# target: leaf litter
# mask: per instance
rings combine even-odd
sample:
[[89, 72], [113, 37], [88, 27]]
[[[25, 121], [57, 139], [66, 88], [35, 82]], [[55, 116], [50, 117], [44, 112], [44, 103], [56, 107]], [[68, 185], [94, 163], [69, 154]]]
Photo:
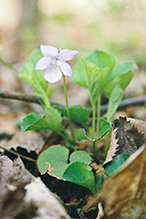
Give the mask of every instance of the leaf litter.
[[[72, 192], [72, 197], [66, 199], [67, 193], [63, 194], [56, 190], [60, 190], [60, 186], [67, 182], [56, 179], [54, 182], [54, 177], [49, 179], [47, 173], [42, 177], [43, 182], [46, 176], [48, 182], [51, 182], [49, 188], [55, 193], [55, 189], [59, 195], [64, 202], [66, 208], [69, 214], [74, 215], [71, 212], [71, 208], [76, 209], [76, 211], [81, 208], [81, 212], [86, 215], [88, 212], [92, 212], [94, 207], [99, 210], [98, 214], [103, 211], [101, 218], [145, 218], [146, 213], [145, 208], [146, 195], [145, 191], [146, 183], [146, 174], [145, 170], [146, 156], [145, 142], [146, 130], [146, 123], [142, 121], [129, 118], [122, 118], [122, 117], [114, 122], [113, 127], [111, 142], [106, 161], [105, 160], [104, 166], [105, 166], [112, 161], [113, 157], [115, 157], [119, 154], [123, 153], [123, 150], [127, 150], [126, 152], [133, 154], [127, 160], [116, 174], [106, 180], [101, 191], [97, 197], [93, 197], [88, 191], [83, 191], [84, 195], [80, 198]], [[19, 193], [19, 188], [21, 183], [21, 192], [23, 203], [24, 205], [26, 195], [22, 190], [26, 188], [26, 184], [29, 184], [32, 178], [37, 180], [37, 178], [33, 176], [27, 171], [22, 162], [20, 158], [18, 158], [12, 161], [7, 157], [1, 155], [1, 165], [0, 163], [1, 173], [0, 181], [1, 185], [1, 203], [7, 200], [8, 195], [15, 191], [16, 197]], [[70, 187], [71, 191], [75, 184], [71, 184]], [[22, 175], [26, 175], [27, 183]], [[84, 218], [79, 216], [80, 214], [74, 218]], [[81, 186], [76, 185], [80, 190]], [[34, 209], [37, 206], [30, 206]], [[8, 191], [10, 187], [13, 191]], [[123, 141], [127, 143], [123, 145]], [[65, 188], [69, 191], [67, 188], [66, 183]], [[17, 204], [18, 204], [18, 200], [15, 200]], [[14, 189], [16, 184], [17, 189]], [[140, 141], [137, 140], [139, 136]], [[4, 211], [1, 213], [5, 215]], [[126, 140], [129, 139], [130, 143]], [[103, 203], [104, 207], [100, 204]], [[130, 132], [130, 138], [128, 137]], [[62, 189], [65, 187], [62, 185]], [[65, 216], [69, 218], [69, 215]], [[55, 183], [56, 186], [52, 185]], [[6, 210], [8, 207], [6, 205]], [[3, 218], [3, 215], [0, 217]], [[15, 150], [17, 149], [15, 146]], [[7, 209], [6, 212], [7, 215]]]
[[[59, 199], [54, 197], [54, 193], [60, 196], [68, 213], [65, 212], [61, 202], [51, 205], [57, 211], [63, 212], [64, 218], [70, 218], [70, 215], [75, 218], [96, 218], [97, 213], [99, 218], [145, 218], [146, 212], [145, 213], [146, 191], [145, 193], [146, 182], [145, 161], [146, 157], [145, 146], [146, 126], [146, 122], [129, 118], [120, 118], [113, 128], [110, 147], [107, 158], [105, 164], [106, 164], [123, 151], [123, 136], [126, 136], [130, 129], [133, 129], [126, 139], [125, 147], [128, 148], [131, 143], [127, 139], [132, 137], [132, 146], [135, 148], [129, 151], [133, 153], [127, 161], [123, 165], [118, 173], [106, 180], [101, 191], [95, 199], [90, 192], [78, 185], [55, 179], [47, 174], [41, 177], [42, 181], [40, 181], [38, 177], [30, 176], [26, 170], [26, 162], [25, 167], [19, 158], [13, 161], [7, 158], [2, 153], [0, 165], [1, 170], [0, 173], [0, 194], [1, 194], [0, 198], [1, 218], [5, 218], [8, 216], [12, 219], [17, 215], [19, 219], [23, 214], [29, 213], [29, 218], [49, 218], [50, 215], [52, 219], [55, 214], [54, 212], [50, 214], [50, 209], [47, 207], [51, 204], [45, 206], [44, 201], [48, 199], [49, 200], [48, 192], [52, 191], [52, 194], [55, 201]], [[30, 138], [35, 132], [28, 131], [22, 135], [18, 135], [17, 139], [13, 140], [14, 132], [18, 132], [18, 129], [15, 130], [10, 128], [10, 131], [5, 133], [11, 136], [10, 140], [4, 138], [0, 143], [1, 145], [10, 149], [13, 147], [15, 151], [23, 147], [28, 150], [28, 154], [32, 150], [37, 152], [40, 151], [44, 143], [44, 139], [37, 132], [38, 138]], [[27, 186], [30, 186], [29, 192], [31, 192], [35, 186], [33, 197], [26, 203]], [[37, 195], [38, 197], [38, 201], [43, 208], [44, 209], [39, 211], [44, 213], [44, 215], [36, 215], [40, 206], [34, 204]], [[3, 207], [9, 198], [9, 197], [13, 198], [11, 204], [9, 202], [5, 209]], [[42, 192], [45, 183], [46, 185], [42, 198], [38, 195], [38, 191]], [[121, 135], [116, 134], [115, 132], [118, 128]], [[26, 141], [24, 145], [24, 139], [33, 139], [30, 141]], [[93, 206], [97, 211], [90, 210]], [[136, 142], [135, 133], [139, 140]], [[63, 210], [59, 210], [60, 203]], [[26, 179], [23, 178], [22, 174], [26, 175]], [[60, 218], [60, 215], [56, 215], [56, 218]], [[81, 209], [80, 213], [76, 213], [80, 210]], [[47, 147], [51, 145], [48, 143]], [[31, 182], [35, 182], [32, 185]]]
[[[146, 211], [145, 207], [146, 199], [146, 190], [145, 192], [146, 184], [146, 143], [145, 145], [146, 124], [144, 121], [128, 118], [122, 118], [122, 117], [114, 122], [110, 147], [104, 165], [105, 166], [112, 162], [113, 158], [119, 154], [123, 153], [123, 149], [124, 150], [129, 153], [132, 154], [127, 160], [120, 168], [120, 169], [115, 175], [110, 178], [106, 180], [101, 191], [98, 196], [92, 199], [83, 207], [83, 211], [88, 211], [98, 204], [103, 203], [103, 212], [98, 218], [110, 219], [123, 218], [146, 218]], [[128, 136], [130, 132], [130, 137]], [[98, 214], [100, 215], [100, 210]]]

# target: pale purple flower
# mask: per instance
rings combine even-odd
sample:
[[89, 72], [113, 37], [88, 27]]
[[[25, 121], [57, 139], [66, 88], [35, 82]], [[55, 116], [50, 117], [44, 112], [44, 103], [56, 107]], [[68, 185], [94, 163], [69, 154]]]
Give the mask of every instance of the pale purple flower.
[[74, 59], [75, 57], [78, 53], [79, 52], [75, 50], [65, 49], [61, 49], [59, 50], [55, 47], [48, 45], [41, 45], [40, 47], [41, 51], [44, 56], [38, 61], [35, 67], [36, 70], [44, 70], [44, 77], [48, 82], [53, 83], [60, 80], [62, 76], [62, 74], [66, 76], [73, 77], [73, 75], [71, 67], [66, 61]]

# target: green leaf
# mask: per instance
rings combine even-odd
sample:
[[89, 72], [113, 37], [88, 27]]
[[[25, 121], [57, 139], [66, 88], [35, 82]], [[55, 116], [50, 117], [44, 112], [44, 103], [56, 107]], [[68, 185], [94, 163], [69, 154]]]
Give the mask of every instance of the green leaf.
[[23, 79], [29, 80], [29, 73], [35, 69], [36, 63], [39, 62], [37, 61], [43, 57], [43, 56], [40, 50], [38, 49], [34, 49], [27, 60], [22, 67], [21, 71], [20, 72], [20, 78], [25, 78]]
[[110, 123], [114, 121], [113, 120], [114, 114], [115, 114], [118, 107], [124, 95], [124, 92], [120, 85], [118, 83], [118, 86], [117, 84], [111, 93], [108, 104], [107, 117], [107, 119]]
[[135, 62], [133, 61], [127, 61], [129, 62], [125, 62], [114, 67], [111, 73], [109, 80], [110, 80], [116, 76], [116, 75], [120, 75], [125, 74], [130, 71], [132, 71], [133, 75], [134, 74], [137, 72], [138, 68]]
[[100, 130], [97, 136], [96, 135], [96, 140], [98, 140], [102, 138], [111, 128], [111, 127], [110, 123], [103, 118], [100, 118]]
[[75, 162], [70, 165], [69, 166], [65, 171], [62, 177], [67, 181], [72, 182], [85, 187], [90, 189], [92, 191], [94, 184], [94, 175], [92, 171], [92, 168], [86, 164], [84, 163], [79, 162]]
[[100, 174], [95, 175], [95, 184], [93, 190], [93, 194], [97, 195], [97, 193], [99, 193], [102, 187], [104, 179], [103, 174], [99, 173]]
[[70, 158], [70, 162], [72, 163], [75, 162], [79, 161], [77, 162], [82, 162], [89, 165], [90, 164], [92, 159], [90, 155], [85, 151], [75, 151], [71, 154]]
[[99, 94], [100, 94], [101, 90], [101, 86], [100, 88], [102, 81], [102, 76], [104, 73], [104, 71], [102, 70], [93, 63], [86, 60], [84, 60], [82, 59], [80, 63], [84, 71], [86, 79], [87, 86], [90, 96], [91, 101], [94, 106], [96, 102]]
[[31, 113], [26, 116], [23, 120], [21, 124], [21, 128], [23, 131], [34, 130], [47, 129], [55, 131], [60, 131], [61, 127], [62, 118], [60, 114], [56, 109], [50, 108], [46, 110], [46, 114], [43, 116], [38, 115], [40, 114], [35, 113]]
[[85, 74], [80, 62], [79, 62], [74, 66], [73, 73], [73, 78], [71, 80], [75, 83], [87, 89], [88, 88], [87, 85]]
[[[94, 184], [94, 176], [91, 167], [87, 166], [91, 163], [91, 158], [89, 154], [87, 152], [83, 151], [75, 151], [71, 154], [70, 159], [69, 158], [69, 151], [66, 147], [59, 145], [55, 145], [50, 147], [49, 148], [39, 155], [37, 162], [38, 167], [40, 172], [44, 174], [48, 170], [48, 174], [52, 175], [60, 179], [64, 179], [71, 182], [84, 186], [90, 189], [92, 189], [92, 188]], [[70, 163], [67, 161], [70, 160]]]
[[34, 49], [27, 61], [23, 65], [19, 75], [20, 80], [21, 79], [23, 79], [28, 83], [34, 88], [38, 95], [42, 95], [40, 93], [41, 91], [41, 93], [46, 91], [48, 86], [48, 82], [44, 79], [43, 74], [44, 71], [36, 70], [35, 69], [36, 64], [40, 58], [44, 57], [39, 49]]
[[80, 105], [76, 105], [72, 106], [69, 108], [70, 112], [71, 119], [79, 123], [85, 127], [87, 126], [88, 120], [90, 116], [91, 110], [92, 108], [91, 107], [87, 109], [85, 109]]
[[117, 84], [121, 84], [120, 85], [123, 90], [127, 87], [135, 73], [137, 72], [137, 66], [134, 61], [129, 61], [131, 62], [125, 62], [115, 67], [112, 72], [109, 78], [109, 80], [104, 90], [105, 91], [105, 95], [109, 98], [113, 89], [114, 89]]
[[21, 127], [22, 131], [30, 130], [29, 129], [29, 127], [33, 126], [33, 124], [40, 120], [42, 118], [40, 114], [32, 112], [32, 113], [29, 114], [25, 117], [23, 119], [21, 123]]
[[[87, 126], [88, 120], [91, 112], [91, 108], [85, 109], [80, 105], [76, 105], [69, 107], [71, 120], [73, 120], [79, 123], [85, 127]], [[67, 116], [67, 110], [65, 106], [55, 106], [54, 108], [58, 110], [61, 114], [62, 115]]]
[[44, 78], [42, 73], [37, 70], [33, 70], [31, 73], [31, 78], [32, 82], [31, 84], [35, 91], [35, 94], [41, 96], [43, 98], [47, 91], [48, 85], [49, 84]]
[[85, 59], [91, 62], [92, 62], [101, 69], [107, 68], [108, 66], [109, 71], [111, 71], [115, 65], [116, 63], [116, 61], [115, 56], [110, 53], [104, 51], [98, 50], [96, 50], [90, 54], [89, 55], [85, 57]]
[[[48, 164], [49, 162], [51, 166], [54, 167], [54, 159], [55, 161], [55, 167], [58, 166], [57, 169], [58, 169], [60, 164], [61, 162], [63, 166], [64, 164], [66, 168], [72, 163], [79, 161], [86, 164], [90, 164], [91, 162], [91, 158], [89, 154], [85, 151], [81, 150], [82, 151], [75, 151], [72, 153], [71, 154], [69, 159], [69, 149], [61, 145], [53, 145], [43, 152], [41, 154], [38, 159], [38, 164], [39, 170], [41, 173], [45, 171], [46, 169], [46, 161]], [[53, 172], [50, 173], [55, 175], [60, 178], [63, 176], [59, 174], [54, 170], [57, 168], [53, 168]], [[70, 160], [70, 163], [68, 163], [68, 160]]]
[[100, 118], [100, 130], [97, 136], [96, 135], [96, 139], [92, 139], [87, 136], [86, 133], [85, 129], [81, 128], [77, 131], [75, 136], [76, 136], [77, 139], [81, 140], [85, 140], [96, 141], [103, 137], [111, 128], [111, 126], [109, 122], [102, 118]]
[[116, 173], [124, 162], [129, 158], [130, 154], [125, 153], [121, 153], [123, 154], [117, 155], [117, 156], [113, 158], [113, 160], [105, 165], [105, 171], [107, 175], [111, 176]]
[[[51, 175], [53, 175], [60, 178], [61, 179], [63, 174], [65, 170], [68, 166], [68, 162], [69, 150], [65, 147], [61, 145], [55, 145], [50, 147], [42, 153], [39, 156], [37, 162], [38, 167], [40, 172], [43, 173], [49, 166], [50, 168], [48, 169], [51, 171], [47, 172]], [[50, 163], [50, 166], [49, 165]]]
[[[97, 50], [96, 50], [84, 58], [86, 60], [95, 64], [99, 68], [104, 70], [104, 74], [102, 74], [102, 80], [100, 86], [100, 93], [102, 89], [103, 89], [107, 82], [109, 76], [111, 72], [111, 71], [115, 65], [116, 61], [115, 57], [111, 54], [103, 51]], [[73, 76], [72, 81], [77, 84], [86, 88], [88, 88], [85, 74], [80, 62], [78, 62], [75, 66], [73, 72]]]
[[95, 51], [86, 57], [85, 60], [87, 60], [94, 63], [97, 66], [101, 69], [105, 71], [104, 72], [101, 77], [102, 77], [101, 80], [100, 86], [99, 91], [100, 89], [99, 93], [101, 93], [106, 85], [107, 83], [112, 70], [114, 67], [116, 63], [116, 61], [115, 56], [114, 56], [110, 53], [103, 51], [99, 50], [95, 50]]
[[78, 129], [75, 135], [76, 138], [80, 140], [86, 140], [95, 141], [95, 139], [93, 139], [89, 138], [86, 134], [86, 132], [84, 128], [79, 128], [81, 129]]

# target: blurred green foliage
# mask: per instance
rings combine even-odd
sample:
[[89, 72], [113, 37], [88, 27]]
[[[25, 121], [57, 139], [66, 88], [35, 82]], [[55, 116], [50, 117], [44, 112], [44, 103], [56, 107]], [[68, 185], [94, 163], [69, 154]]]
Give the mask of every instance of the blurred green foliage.
[[[23, 62], [34, 48], [39, 47], [40, 44], [48, 44], [53, 45], [59, 48], [61, 47], [65, 48], [76, 49], [81, 52], [75, 61], [71, 62], [74, 64], [76, 60], [83, 56], [96, 49], [111, 52], [117, 57], [119, 61], [134, 60], [139, 66], [146, 66], [145, 51], [145, 40], [146, 36], [145, 21], [146, 2], [143, 0], [139, 1], [135, 0], [125, 0], [127, 1], [119, 0], [104, 0], [100, 1], [96, 0], [78, 0], [72, 1], [68, 0], [64, 1], [56, 0], [53, 1], [49, 0], [46, 1], [42, 0], [36, 0], [32, 1], [16, 1], [11, 9], [11, 10], [15, 10], [17, 4], [20, 6], [17, 9], [19, 14], [17, 23], [15, 27], [16, 32], [11, 34], [11, 27], [9, 30], [11, 37], [14, 38], [15, 42], [13, 46], [14, 51], [14, 55], [18, 61]], [[7, 37], [3, 33], [0, 37], [9, 51], [11, 45], [8, 37], [9, 42], [6, 44]], [[11, 26], [11, 18], [10, 14], [6, 14], [10, 24]], [[6, 4], [8, 7], [8, 1]], [[13, 23], [12, 30], [14, 25]], [[13, 53], [12, 48], [11, 51]]]

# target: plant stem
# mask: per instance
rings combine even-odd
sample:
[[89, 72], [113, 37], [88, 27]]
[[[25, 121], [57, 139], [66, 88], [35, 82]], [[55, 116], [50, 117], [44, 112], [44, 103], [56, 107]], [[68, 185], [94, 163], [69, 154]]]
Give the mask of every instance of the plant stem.
[[74, 144], [73, 139], [72, 141], [72, 136], [68, 133], [64, 127], [63, 125], [61, 129], [63, 130], [57, 133], [63, 137], [63, 139], [65, 139], [69, 142], [73, 144]]
[[93, 141], [93, 142], [92, 146], [94, 155], [95, 157], [96, 151], [96, 143], [95, 145], [96, 141]]
[[96, 135], [98, 135], [99, 131], [99, 130], [100, 126], [99, 128], [100, 124], [100, 117], [101, 113], [100, 109], [101, 105], [101, 96], [99, 93], [97, 101], [97, 124], [96, 131]]
[[75, 141], [75, 139], [72, 126], [70, 116], [69, 107], [68, 103], [67, 90], [65, 78], [64, 74], [63, 76], [63, 80], [64, 88], [65, 98], [67, 110], [67, 112], [69, 123], [71, 133], [73, 141], [74, 143]]
[[65, 135], [69, 137], [67, 138], [71, 140], [69, 141], [72, 141], [71, 136], [66, 130], [64, 126], [62, 126], [62, 130]]
[[44, 102], [46, 107], [49, 108], [51, 107], [51, 103], [48, 98], [47, 94], [44, 92], [42, 96], [43, 102]]
[[95, 104], [92, 104], [92, 138], [96, 137], [95, 136], [95, 127], [96, 113], [96, 109]]
[[[97, 101], [97, 123], [96, 132], [96, 136], [97, 136], [100, 130], [98, 129], [100, 129], [99, 125], [100, 127], [100, 119], [101, 109], [100, 111], [101, 103], [101, 96], [99, 93]], [[98, 142], [97, 140], [94, 144], [94, 148], [92, 149], [94, 149], [94, 153], [95, 157], [97, 156], [98, 148]]]

